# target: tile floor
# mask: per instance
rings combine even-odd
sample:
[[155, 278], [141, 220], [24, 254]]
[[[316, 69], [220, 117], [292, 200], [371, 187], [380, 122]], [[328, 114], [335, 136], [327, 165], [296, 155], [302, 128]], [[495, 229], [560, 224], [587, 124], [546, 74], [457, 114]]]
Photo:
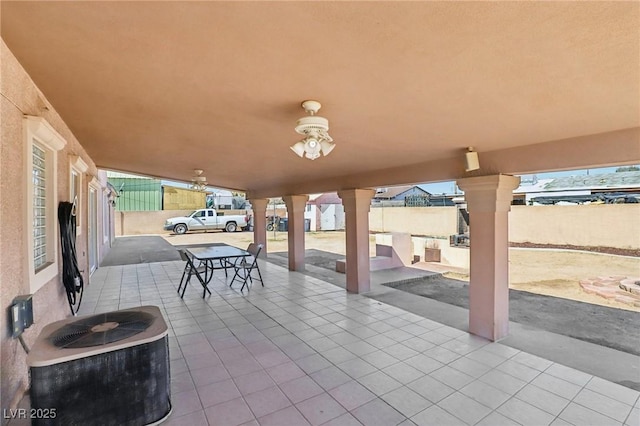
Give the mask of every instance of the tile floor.
[[640, 425], [639, 392], [497, 343], [491, 342], [360, 295], [349, 294], [337, 286], [264, 262], [260, 264], [266, 287], [256, 286], [243, 294], [227, 285], [223, 272], [218, 270], [210, 287], [213, 294], [203, 301], [199, 284], [189, 286], [182, 301], [175, 292], [184, 266], [180, 261], [126, 266], [104, 267], [95, 272], [85, 294], [81, 314], [102, 312], [150, 304], [159, 306], [169, 326], [173, 412], [165, 425], [279, 425], [478, 425]]

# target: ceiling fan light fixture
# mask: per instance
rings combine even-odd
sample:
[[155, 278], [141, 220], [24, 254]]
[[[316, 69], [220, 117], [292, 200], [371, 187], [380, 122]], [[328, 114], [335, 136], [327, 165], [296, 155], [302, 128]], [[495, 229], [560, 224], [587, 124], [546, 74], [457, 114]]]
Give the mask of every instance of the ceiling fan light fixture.
[[296, 132], [305, 136], [306, 138], [290, 147], [298, 156], [313, 160], [323, 155], [326, 156], [332, 151], [335, 145], [332, 138], [328, 133], [329, 127], [329, 123], [326, 118], [315, 115], [322, 106], [318, 101], [309, 100], [302, 102], [302, 106], [309, 115], [301, 118], [297, 120], [295, 130]]
[[303, 140], [303, 143], [305, 155], [306, 158], [313, 160], [320, 156], [320, 145], [317, 139], [310, 136]]
[[290, 147], [291, 150], [296, 153], [299, 157], [303, 157], [305, 153], [305, 143], [304, 141], [300, 141]]
[[203, 170], [199, 169], [194, 169], [194, 175], [191, 180], [192, 182], [189, 188], [198, 191], [205, 191], [208, 184], [207, 185], [207, 180], [205, 176], [202, 176]]
[[329, 154], [335, 147], [335, 143], [325, 140], [321, 142], [321, 150], [323, 155], [325, 156]]

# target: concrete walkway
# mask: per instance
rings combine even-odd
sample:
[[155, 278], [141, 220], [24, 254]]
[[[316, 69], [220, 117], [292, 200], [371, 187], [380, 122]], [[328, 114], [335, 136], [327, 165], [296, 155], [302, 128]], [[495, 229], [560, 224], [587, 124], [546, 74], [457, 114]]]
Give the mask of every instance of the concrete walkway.
[[102, 267], [109, 266], [126, 265], [157, 262], [180, 260], [180, 256], [175, 247], [159, 236], [131, 236], [129, 237], [120, 237], [116, 238], [111, 249], [100, 265]]

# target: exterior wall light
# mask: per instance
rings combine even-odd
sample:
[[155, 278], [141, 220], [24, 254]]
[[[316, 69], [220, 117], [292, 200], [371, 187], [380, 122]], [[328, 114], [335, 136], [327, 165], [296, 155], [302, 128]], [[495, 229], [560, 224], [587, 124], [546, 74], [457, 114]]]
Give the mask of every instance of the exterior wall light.
[[477, 170], [480, 168], [479, 161], [478, 153], [473, 150], [473, 147], [468, 147], [467, 151], [465, 155], [465, 166], [466, 164], [465, 171], [467, 172], [475, 170]]

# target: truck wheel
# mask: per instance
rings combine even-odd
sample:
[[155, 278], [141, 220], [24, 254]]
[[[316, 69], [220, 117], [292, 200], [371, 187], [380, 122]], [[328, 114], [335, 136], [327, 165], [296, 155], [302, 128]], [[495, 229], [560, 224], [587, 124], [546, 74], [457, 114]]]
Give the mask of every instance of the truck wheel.
[[177, 224], [174, 228], [174, 232], [177, 234], [185, 234], [187, 231], [187, 226], [184, 224]]
[[225, 229], [226, 232], [235, 232], [237, 229], [237, 224], [234, 222], [230, 222], [226, 224]]
[[267, 224], [267, 231], [272, 231], [274, 230], [274, 226], [273, 224], [269, 224], [268, 226]]

